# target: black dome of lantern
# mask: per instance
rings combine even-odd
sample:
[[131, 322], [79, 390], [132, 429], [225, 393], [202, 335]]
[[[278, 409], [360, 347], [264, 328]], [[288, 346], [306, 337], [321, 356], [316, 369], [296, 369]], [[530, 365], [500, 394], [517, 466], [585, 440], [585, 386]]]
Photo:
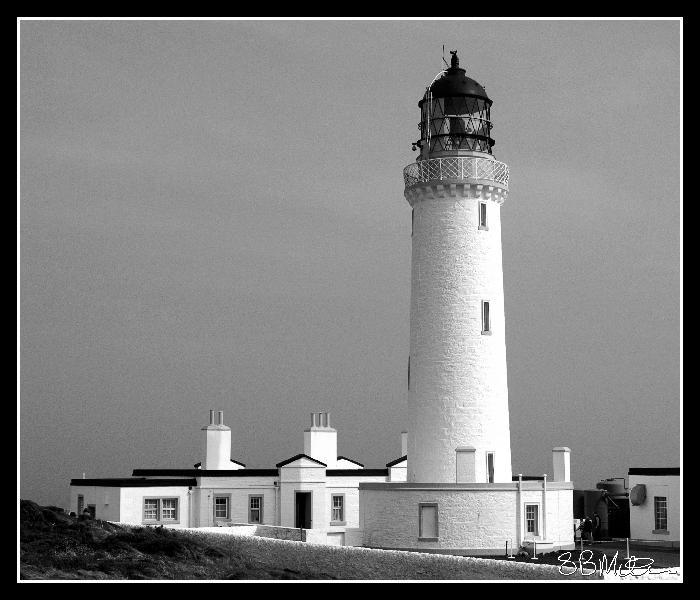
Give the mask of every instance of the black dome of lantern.
[[[488, 97], [485, 90], [481, 84], [466, 75], [466, 70], [459, 67], [459, 60], [455, 51], [452, 55], [451, 62], [451, 66], [443, 73], [441, 77], [434, 81], [428, 90], [432, 95], [433, 98], [438, 98], [462, 96], [475, 97], [483, 99], [490, 105], [493, 102]], [[427, 98], [424, 96], [418, 104], [420, 108]]]
[[421, 149], [420, 157], [424, 159], [433, 156], [465, 151], [491, 153], [495, 143], [491, 135], [492, 125], [490, 113], [492, 102], [488, 97], [484, 88], [472, 78], [466, 76], [466, 70], [459, 67], [459, 60], [456, 51], [452, 51], [451, 66], [442, 72], [430, 85], [418, 105], [421, 110], [421, 139], [412, 145]]

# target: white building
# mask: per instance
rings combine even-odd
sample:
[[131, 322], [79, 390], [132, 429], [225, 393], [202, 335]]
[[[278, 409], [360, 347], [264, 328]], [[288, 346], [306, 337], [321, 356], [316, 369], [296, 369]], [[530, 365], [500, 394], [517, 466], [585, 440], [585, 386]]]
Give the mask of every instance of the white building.
[[509, 167], [492, 156], [490, 101], [483, 87], [466, 75], [453, 51], [452, 65], [433, 80], [421, 101], [420, 152], [415, 162], [404, 169], [405, 196], [412, 208], [412, 259], [408, 406], [409, 430], [402, 438], [402, 457], [381, 469], [365, 469], [357, 462], [337, 456], [337, 437], [323, 413], [313, 414], [311, 427], [304, 433], [304, 453], [277, 464], [275, 469], [253, 470], [230, 460], [230, 432], [220, 416], [205, 427], [205, 445], [201, 469], [133, 471], [138, 480], [72, 480], [72, 508], [92, 504], [97, 517], [126, 522], [196, 527], [217, 524], [244, 523], [311, 529], [318, 540], [373, 547], [471, 554], [503, 553], [504, 547], [535, 542], [541, 551], [573, 547], [573, 487], [570, 476], [570, 448], [553, 448], [553, 477], [512, 477], [505, 335], [500, 209], [508, 194]]
[[680, 524], [681, 506], [680, 483], [680, 468], [629, 468], [629, 483], [630, 517], [630, 538], [639, 541], [658, 543], [660, 545], [674, 546], [678, 547], [680, 543]]
[[[231, 459], [231, 431], [223, 422], [223, 411], [210, 411], [209, 424], [203, 428], [203, 460], [190, 469], [134, 469], [132, 478], [108, 479], [73, 479], [70, 485], [70, 510], [80, 513], [87, 508], [99, 519], [138, 525], [163, 525], [175, 528], [241, 525], [271, 526], [264, 535], [295, 538], [299, 528], [312, 531], [303, 537], [321, 543], [339, 544], [354, 543], [351, 539], [346, 540], [346, 532], [359, 526], [359, 482], [406, 481], [405, 456], [393, 461], [384, 468], [371, 469], [354, 460], [337, 455], [337, 431], [331, 427], [329, 413], [312, 413], [310, 427], [304, 431], [304, 452], [281, 462], [271, 469], [247, 469], [244, 464]], [[283, 528], [292, 528], [296, 531], [285, 532]]]

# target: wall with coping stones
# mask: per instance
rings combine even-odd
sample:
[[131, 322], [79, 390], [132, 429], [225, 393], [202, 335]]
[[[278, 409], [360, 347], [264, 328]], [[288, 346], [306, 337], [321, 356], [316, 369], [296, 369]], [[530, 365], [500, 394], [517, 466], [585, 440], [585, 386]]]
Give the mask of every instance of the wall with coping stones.
[[[543, 490], [529, 482], [528, 489], [523, 489], [520, 496], [520, 513], [517, 509], [519, 494], [515, 485], [483, 485], [481, 489], [440, 488], [418, 487], [391, 488], [389, 483], [383, 490], [376, 486], [362, 486], [360, 490], [360, 528], [363, 533], [362, 544], [369, 547], [434, 551], [439, 550], [501, 551], [505, 549], [505, 542], [517, 544], [534, 536], [525, 534], [524, 517], [524, 503], [531, 502], [542, 504]], [[573, 548], [573, 493], [570, 484], [547, 490], [546, 502], [547, 522], [546, 541], [553, 542], [555, 547]], [[438, 503], [438, 541], [419, 540], [418, 508], [421, 502]], [[538, 534], [535, 539], [544, 541], [543, 536]]]

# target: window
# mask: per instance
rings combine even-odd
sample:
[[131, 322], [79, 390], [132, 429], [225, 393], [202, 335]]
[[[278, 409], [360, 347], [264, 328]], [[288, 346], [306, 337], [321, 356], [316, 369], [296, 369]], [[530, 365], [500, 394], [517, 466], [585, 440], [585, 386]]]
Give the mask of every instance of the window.
[[166, 521], [173, 521], [177, 519], [177, 499], [173, 498], [166, 498], [161, 501], [162, 505], [161, 510], [161, 520]]
[[82, 495], [78, 495], [77, 500], [77, 514], [79, 517], [82, 513], [84, 509], [84, 496]]
[[494, 483], [494, 452], [486, 452], [487, 470], [487, 483]]
[[331, 521], [337, 523], [344, 523], [344, 495], [332, 495], [332, 508]]
[[214, 519], [230, 519], [230, 495], [214, 495]]
[[438, 537], [438, 505], [435, 503], [421, 503], [419, 506], [419, 539], [434, 541], [437, 541]]
[[479, 229], [488, 230], [487, 219], [487, 204], [484, 202], [479, 202]]
[[490, 301], [482, 301], [482, 334], [487, 335], [491, 335], [490, 318]]
[[263, 496], [257, 495], [250, 495], [249, 498], [249, 523], [262, 523], [263, 511]]
[[144, 503], [143, 518], [144, 522], [179, 522], [179, 498], [145, 498]]
[[539, 521], [538, 517], [539, 509], [539, 505], [535, 504], [526, 504], [525, 507], [526, 532], [536, 536], [539, 534]]
[[149, 521], [158, 521], [158, 509], [159, 501], [156, 499], [144, 499], [144, 520]]
[[654, 531], [667, 531], [667, 497], [658, 497], [654, 496]]

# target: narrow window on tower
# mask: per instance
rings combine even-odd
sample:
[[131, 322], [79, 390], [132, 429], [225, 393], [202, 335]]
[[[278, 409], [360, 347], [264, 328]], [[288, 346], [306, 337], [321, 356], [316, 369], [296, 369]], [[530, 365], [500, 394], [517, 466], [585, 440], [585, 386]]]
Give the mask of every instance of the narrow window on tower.
[[488, 230], [487, 217], [487, 206], [486, 202], [479, 202], [479, 230]]
[[412, 207], [412, 225], [411, 236], [413, 236], [414, 226], [414, 210]]
[[494, 483], [494, 452], [486, 452], [487, 482], [489, 483]]
[[409, 355], [408, 362], [408, 371], [407, 375], [408, 381], [408, 388], [410, 391], [410, 357]]
[[490, 318], [490, 301], [482, 301], [482, 335], [491, 335]]

